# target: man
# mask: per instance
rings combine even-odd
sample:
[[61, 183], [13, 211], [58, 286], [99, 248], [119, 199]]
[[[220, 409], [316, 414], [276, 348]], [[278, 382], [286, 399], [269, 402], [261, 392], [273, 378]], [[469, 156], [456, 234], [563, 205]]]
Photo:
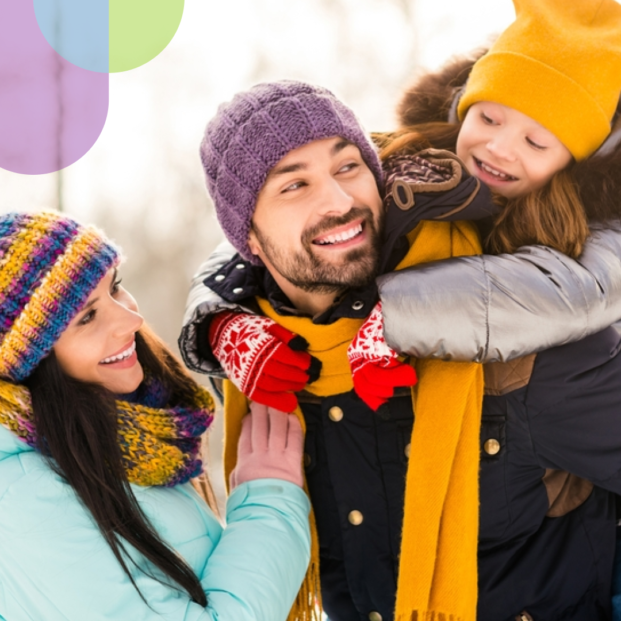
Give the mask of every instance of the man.
[[[263, 402], [285, 396], [280, 409], [293, 410], [296, 390], [307, 427], [306, 474], [319, 534], [321, 582], [325, 608], [333, 621], [392, 618], [398, 566], [400, 588], [405, 571], [415, 568], [412, 583], [425, 582], [425, 556], [399, 546], [404, 508], [404, 483], [410, 451], [412, 463], [424, 463], [425, 446], [409, 447], [413, 418], [411, 396], [393, 388], [402, 384], [390, 378], [383, 383], [384, 391], [365, 393], [365, 385], [327, 391], [315, 387], [322, 382], [339, 386], [341, 368], [326, 356], [318, 382], [311, 356], [300, 350], [303, 343], [294, 333], [304, 333], [311, 342], [316, 336], [297, 320], [328, 329], [319, 342], [331, 339], [330, 326], [348, 326], [340, 320], [364, 322], [376, 302], [375, 288], [365, 284], [380, 263], [384, 272], [392, 270], [405, 252], [391, 233], [401, 226], [401, 234], [413, 227], [426, 207], [432, 218], [447, 213], [430, 192], [415, 193], [414, 205], [404, 211], [391, 209], [403, 186], [394, 180], [423, 176], [421, 171], [389, 175], [386, 191], [388, 214], [402, 211], [407, 221], [391, 220], [385, 225], [384, 247], [375, 247], [375, 233], [382, 228], [379, 187], [369, 185], [369, 176], [379, 180], [378, 165], [360, 126], [341, 122], [342, 111], [326, 113], [319, 102], [334, 110], [335, 98], [322, 89], [289, 83], [261, 86], [237, 97], [209, 125], [202, 151], [208, 181], [222, 227], [244, 259], [214, 256], [193, 289], [181, 344], [186, 360], [195, 366], [221, 363], [245, 394]], [[544, 581], [535, 578], [532, 590], [522, 589], [511, 603], [507, 594], [515, 591], [506, 577], [498, 582], [497, 566], [518, 567], [515, 579], [527, 580], [533, 563], [516, 563], [517, 553], [526, 561], [550, 548], [552, 525], [573, 535], [561, 545], [557, 574], [568, 559], [574, 564], [581, 545], [579, 522], [588, 521], [607, 533], [598, 543], [598, 555], [610, 537], [610, 502], [607, 493], [597, 488], [584, 500], [589, 488], [579, 482], [573, 503], [556, 502], [563, 487], [557, 474], [547, 479], [557, 491], [542, 486], [539, 463], [532, 466], [536, 482], [517, 477], [529, 486], [521, 490], [523, 502], [511, 496], [515, 488], [498, 488], [499, 476], [505, 485], [515, 465], [508, 462], [503, 438], [515, 432], [493, 412], [483, 424], [481, 451], [485, 460], [481, 484], [485, 520], [494, 526], [479, 561], [486, 577], [480, 595], [479, 618], [500, 618], [490, 603], [503, 609], [518, 606], [522, 595], [536, 602], [542, 597]], [[434, 444], [435, 460], [418, 472], [423, 496], [425, 479], [439, 485], [446, 454]], [[518, 509], [534, 528], [534, 545], [523, 549], [525, 539], [512, 531], [525, 522], [507, 522], [504, 512]], [[403, 364], [381, 343], [382, 362], [374, 366], [375, 375], [385, 366], [402, 380]], [[213, 321], [205, 321], [205, 308], [261, 312], [271, 318], [221, 312]], [[555, 517], [543, 530], [538, 525], [547, 508], [540, 502], [546, 491]], [[465, 505], [443, 525], [467, 522], [469, 508]], [[567, 586], [563, 595], [555, 598], [558, 606], [565, 606], [580, 587]], [[576, 608], [578, 615], [602, 604], [595, 596]], [[466, 571], [452, 571], [449, 576], [459, 581], [477, 573], [475, 566]], [[440, 590], [444, 575], [441, 566], [430, 582]], [[591, 431], [581, 430], [582, 446], [569, 447], [578, 456]], [[441, 410], [441, 437], [452, 429]], [[423, 429], [424, 409], [417, 408], [417, 429]], [[475, 215], [480, 206], [460, 211], [460, 217]], [[461, 199], [474, 195], [472, 186], [458, 185], [465, 193]], [[221, 294], [219, 306], [208, 301], [213, 292]], [[434, 540], [417, 526], [417, 539]], [[438, 389], [431, 395], [438, 403], [446, 396]], [[321, 357], [317, 343], [311, 343], [310, 351]], [[375, 410], [382, 395], [388, 406]], [[473, 455], [456, 449], [455, 458]], [[600, 576], [602, 593], [609, 577]], [[404, 538], [413, 533], [405, 521]], [[465, 463], [477, 466], [478, 454]], [[448, 490], [443, 498], [454, 500], [456, 496]], [[424, 367], [419, 388], [426, 383]], [[439, 190], [441, 178], [432, 178]], [[490, 567], [496, 579], [489, 583]]]
[[[199, 358], [224, 360], [228, 376], [249, 396], [291, 412], [295, 408], [297, 391], [306, 426], [306, 475], [317, 524], [323, 604], [331, 620], [345, 621], [363, 618], [390, 619], [394, 611], [404, 509], [404, 487], [413, 419], [412, 398], [408, 387], [417, 381], [412, 367], [398, 360], [384, 343], [375, 368], [383, 379], [369, 391], [364, 380], [354, 392], [347, 352], [353, 338], [378, 302], [374, 279], [380, 266], [391, 270], [404, 260], [409, 248], [402, 235], [384, 241], [384, 230], [409, 231], [424, 212], [429, 219], [451, 212], [456, 219], [462, 207], [470, 217], [488, 214], [488, 196], [475, 179], [457, 172], [445, 154], [434, 166], [423, 160], [406, 173], [397, 167], [388, 184], [390, 189], [404, 175], [435, 185], [437, 191], [419, 195], [414, 208], [390, 210], [387, 224], [382, 197], [383, 173], [376, 151], [353, 114], [327, 90], [295, 82], [260, 85], [223, 106], [207, 128], [201, 151], [209, 187], [222, 227], [242, 257], [219, 267], [204, 284], [227, 299], [232, 309], [257, 308], [272, 319], [233, 312], [221, 313], [211, 322], [192, 323], [191, 348], [199, 347]], [[474, 582], [476, 571], [476, 526], [474, 522], [467, 542], [472, 556], [464, 571]], [[476, 469], [479, 436], [474, 429], [474, 466], [471, 509], [476, 515]], [[323, 368], [316, 382], [317, 367], [296, 334], [303, 334], [313, 356], [320, 360]], [[473, 393], [480, 369], [473, 365], [470, 379]], [[472, 242], [463, 253], [475, 251], [476, 236], [470, 231]], [[470, 607], [476, 600], [476, 583], [469, 591]], [[431, 560], [439, 543], [429, 537]], [[368, 360], [359, 355], [361, 378]], [[447, 232], [456, 225], [444, 223], [438, 227]], [[480, 418], [480, 403], [471, 410]], [[424, 612], [428, 603], [415, 605]]]

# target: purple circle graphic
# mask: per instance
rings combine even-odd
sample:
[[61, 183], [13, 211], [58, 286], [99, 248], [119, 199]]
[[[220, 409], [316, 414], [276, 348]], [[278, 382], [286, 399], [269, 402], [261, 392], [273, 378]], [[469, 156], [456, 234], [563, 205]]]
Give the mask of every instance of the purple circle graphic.
[[0, 123], [0, 167], [13, 172], [25, 174], [43, 174], [57, 171], [77, 161], [94, 145], [104, 126], [108, 109], [109, 74], [90, 71], [77, 67], [60, 56], [45, 39], [37, 23], [32, 0], [0, 2]]

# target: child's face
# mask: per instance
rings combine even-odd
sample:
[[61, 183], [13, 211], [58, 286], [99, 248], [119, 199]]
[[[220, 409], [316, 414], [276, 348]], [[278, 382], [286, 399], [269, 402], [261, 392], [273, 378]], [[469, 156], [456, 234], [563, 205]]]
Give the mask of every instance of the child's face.
[[85, 304], [60, 337], [53, 348], [57, 359], [61, 367], [66, 374], [78, 380], [97, 383], [117, 394], [124, 394], [134, 391], [143, 380], [143, 371], [135, 351], [135, 334], [143, 323], [143, 318], [138, 313], [136, 301], [126, 290], [120, 287], [116, 277], [116, 269], [109, 270], [89, 297]]
[[469, 172], [491, 187], [494, 192], [510, 198], [524, 195], [545, 185], [554, 174], [567, 166], [572, 160], [571, 152], [553, 134], [531, 118], [514, 109], [500, 104], [483, 101], [472, 105], [468, 110], [458, 137], [456, 153], [464, 162]]

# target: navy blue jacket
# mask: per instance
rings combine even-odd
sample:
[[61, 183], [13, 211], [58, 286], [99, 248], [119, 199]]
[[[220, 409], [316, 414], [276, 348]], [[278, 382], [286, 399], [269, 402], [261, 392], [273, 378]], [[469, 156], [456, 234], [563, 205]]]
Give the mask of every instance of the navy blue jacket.
[[[610, 619], [610, 587], [615, 541], [615, 492], [621, 493], [621, 338], [613, 327], [588, 338], [512, 362], [486, 364], [486, 386], [481, 433], [479, 576], [479, 621], [511, 621], [515, 619], [593, 621]], [[305, 456], [306, 473], [319, 534], [322, 593], [329, 621], [367, 621], [371, 612], [378, 612], [384, 621], [393, 619], [406, 471], [414, 416], [409, 394], [393, 397], [381, 415], [373, 413], [353, 392], [322, 398], [301, 393], [300, 401], [307, 425]]]

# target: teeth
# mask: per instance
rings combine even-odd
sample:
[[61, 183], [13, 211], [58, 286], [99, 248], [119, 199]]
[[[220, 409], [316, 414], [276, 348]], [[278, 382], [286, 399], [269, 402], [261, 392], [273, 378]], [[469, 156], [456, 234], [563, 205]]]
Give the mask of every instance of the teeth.
[[490, 167], [484, 163], [480, 161], [480, 167], [487, 172], [499, 178], [504, 179], [513, 179], [513, 177], [509, 175], [500, 172]]
[[351, 229], [337, 234], [327, 236], [316, 242], [321, 245], [325, 245], [339, 243], [350, 240], [362, 232], [362, 223]]
[[130, 347], [126, 350], [117, 355], [106, 358], [101, 361], [100, 364], [108, 364], [120, 361], [129, 358], [134, 352], [136, 348], [135, 340]]

